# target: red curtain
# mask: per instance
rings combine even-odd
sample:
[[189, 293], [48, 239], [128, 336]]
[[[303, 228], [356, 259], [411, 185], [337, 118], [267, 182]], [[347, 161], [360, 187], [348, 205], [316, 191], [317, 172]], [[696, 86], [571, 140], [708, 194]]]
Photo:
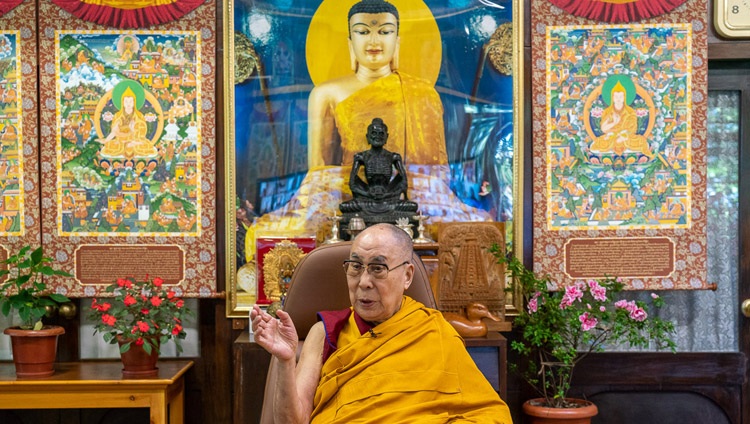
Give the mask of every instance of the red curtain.
[[551, 3], [560, 8], [573, 15], [607, 23], [627, 23], [634, 22], [669, 12], [678, 6], [685, 2], [685, 0], [612, 0], [608, 1], [596, 0], [550, 0]]
[[174, 21], [200, 6], [206, 0], [183, 0], [123, 1], [101, 0], [52, 0], [53, 3], [77, 17], [86, 21], [117, 28], [143, 28]]
[[14, 9], [17, 6], [23, 2], [23, 0], [3, 0], [1, 1], [0, 2], [0, 16], [2, 16], [7, 13]]

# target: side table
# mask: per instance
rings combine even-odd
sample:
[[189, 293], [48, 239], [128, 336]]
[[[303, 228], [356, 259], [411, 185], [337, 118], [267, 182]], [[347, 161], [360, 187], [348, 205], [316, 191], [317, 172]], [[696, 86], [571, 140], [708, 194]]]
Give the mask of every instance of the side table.
[[156, 424], [182, 424], [184, 413], [184, 373], [194, 365], [192, 361], [158, 361], [159, 373], [157, 377], [138, 379], [124, 379], [121, 372], [123, 365], [119, 362], [93, 362], [55, 363], [56, 372], [53, 376], [42, 379], [17, 379], [13, 363], [0, 363], [0, 409], [57, 409], [80, 408], [149, 408], [150, 422]]

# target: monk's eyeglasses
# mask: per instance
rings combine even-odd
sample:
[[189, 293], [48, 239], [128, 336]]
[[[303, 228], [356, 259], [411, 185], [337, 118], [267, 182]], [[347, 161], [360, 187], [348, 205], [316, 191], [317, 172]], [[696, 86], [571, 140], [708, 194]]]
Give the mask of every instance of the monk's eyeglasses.
[[361, 262], [352, 260], [345, 260], [343, 264], [344, 269], [348, 277], [360, 277], [366, 269], [370, 276], [376, 279], [383, 279], [387, 278], [389, 272], [404, 265], [409, 264], [411, 261], [406, 261], [390, 269], [386, 264], [372, 263], [366, 265]]

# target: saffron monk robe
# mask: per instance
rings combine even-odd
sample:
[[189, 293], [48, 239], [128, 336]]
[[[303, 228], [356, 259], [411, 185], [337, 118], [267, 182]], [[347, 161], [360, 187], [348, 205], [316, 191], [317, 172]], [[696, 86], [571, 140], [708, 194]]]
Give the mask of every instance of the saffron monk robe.
[[343, 311], [323, 312], [318, 315], [323, 319], [312, 327], [302, 349], [299, 362], [295, 362], [298, 341], [295, 328], [288, 314], [280, 310], [278, 321], [255, 306], [250, 314], [256, 341], [278, 359], [273, 415], [275, 423], [512, 423], [509, 410], [478, 369], [466, 351], [461, 338], [439, 313], [404, 295], [414, 276], [411, 238], [402, 230], [390, 224], [378, 224], [363, 231], [353, 242], [349, 258], [344, 264], [352, 307]]

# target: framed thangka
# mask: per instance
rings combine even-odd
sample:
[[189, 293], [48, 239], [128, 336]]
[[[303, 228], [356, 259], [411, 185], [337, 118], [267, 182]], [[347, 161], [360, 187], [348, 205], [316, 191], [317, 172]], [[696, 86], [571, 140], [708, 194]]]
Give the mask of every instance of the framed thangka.
[[[45, 4], [40, 11], [47, 25], [40, 54], [47, 72], [42, 81], [42, 91], [47, 111], [43, 118], [43, 136], [55, 149], [44, 148], [42, 153], [48, 160], [41, 171], [48, 179], [43, 187], [55, 203], [43, 205], [45, 244], [53, 248], [58, 260], [71, 268], [79, 285], [69, 287], [71, 293], [92, 296], [117, 277], [159, 276], [188, 296], [210, 296], [215, 293], [214, 142], [214, 61], [215, 42], [213, 6], [203, 6], [184, 20], [168, 24], [166, 29], [117, 31], [101, 29], [94, 24], [80, 21], [53, 5]], [[52, 15], [65, 16], [62, 22], [51, 23]]]
[[[694, 23], [676, 23], [629, 25], [556, 25], [552, 22], [546, 28], [544, 43], [544, 73], [535, 71], [535, 78], [543, 80], [545, 106], [535, 108], [535, 117], [544, 114], [544, 148], [535, 145], [535, 163], [544, 163], [547, 171], [534, 176], [535, 230], [534, 252], [537, 271], [549, 273], [554, 283], [565, 284], [579, 280], [609, 276], [621, 278], [629, 289], [706, 288], [705, 215], [705, 84], [698, 83], [705, 78], [705, 49], [700, 47], [706, 32]], [[540, 123], [534, 128], [541, 133]]]
[[0, 240], [0, 260], [9, 252], [16, 252], [24, 245], [38, 246], [40, 242], [39, 184], [38, 169], [38, 126], [37, 74], [36, 7], [33, 1], [15, 1], [0, 10]]
[[[227, 150], [226, 199], [233, 199], [235, 209], [227, 208], [227, 251], [235, 258], [226, 265], [229, 290], [228, 315], [244, 316], [256, 294], [243, 292], [236, 277], [248, 278], [257, 265], [256, 237], [268, 233], [283, 237], [317, 237], [318, 243], [330, 236], [331, 218], [339, 212], [338, 204], [351, 198], [348, 182], [354, 153], [369, 149], [365, 135], [374, 117], [382, 118], [389, 135], [385, 148], [401, 155], [408, 178], [408, 196], [428, 218], [429, 232], [437, 236], [437, 223], [463, 221], [513, 221], [507, 227], [509, 244], [519, 240], [521, 224], [518, 179], [520, 168], [520, 78], [514, 78], [514, 69], [521, 69], [521, 7], [513, 0], [474, 0], [448, 1], [396, 0], [376, 4], [395, 20], [389, 26], [362, 21], [363, 30], [350, 32], [348, 12], [357, 0], [291, 1], [225, 1], [227, 58], [225, 81]], [[374, 78], [374, 69], [386, 71]], [[369, 48], [365, 39], [374, 40]]]

